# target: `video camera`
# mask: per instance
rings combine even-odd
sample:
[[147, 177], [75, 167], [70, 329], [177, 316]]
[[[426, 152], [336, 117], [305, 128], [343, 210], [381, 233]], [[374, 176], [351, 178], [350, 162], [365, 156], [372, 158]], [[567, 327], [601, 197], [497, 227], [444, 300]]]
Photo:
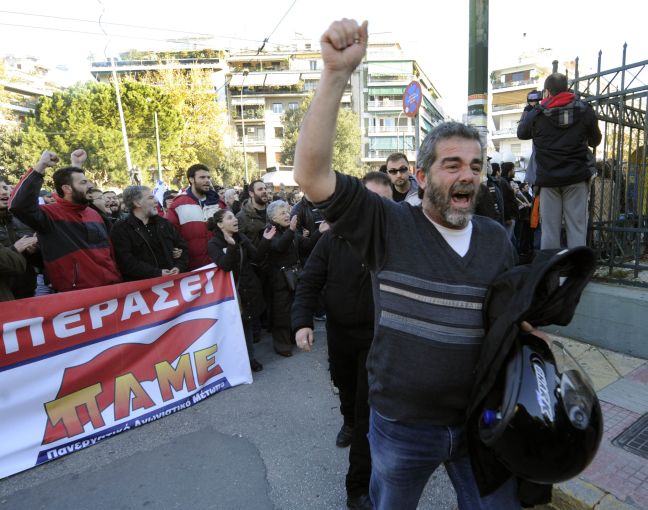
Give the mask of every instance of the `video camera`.
[[543, 97], [543, 92], [541, 91], [535, 90], [530, 92], [529, 92], [527, 96], [527, 102], [529, 103], [534, 102], [538, 102], [542, 101]]

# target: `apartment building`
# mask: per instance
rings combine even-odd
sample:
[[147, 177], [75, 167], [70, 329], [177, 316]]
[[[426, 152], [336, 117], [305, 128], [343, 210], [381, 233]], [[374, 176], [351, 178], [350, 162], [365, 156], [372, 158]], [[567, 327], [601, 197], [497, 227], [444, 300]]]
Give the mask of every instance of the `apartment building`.
[[[362, 91], [360, 108], [358, 112], [361, 118], [363, 152], [362, 161], [375, 170], [383, 163], [388, 155], [394, 152], [404, 152], [412, 163], [416, 160], [416, 151], [420, 142], [435, 125], [444, 120], [444, 113], [438, 102], [440, 95], [430, 79], [414, 59], [407, 59], [398, 43], [369, 43], [366, 60], [361, 67], [360, 76]], [[418, 117], [409, 119], [403, 112], [402, 98], [406, 87], [413, 80], [417, 80], [421, 85], [423, 97]]]
[[49, 79], [50, 68], [34, 57], [21, 57], [7, 56], [2, 58], [2, 66], [3, 74], [0, 78], [0, 86], [3, 90], [0, 106], [0, 124], [25, 122], [28, 117], [33, 116], [40, 96], [51, 96], [54, 91], [61, 88]]
[[[226, 137], [227, 144], [238, 148], [245, 153], [251, 168], [267, 169], [281, 164], [281, 150], [284, 133], [282, 118], [285, 112], [297, 108], [308, 94], [316, 89], [323, 67], [319, 47], [305, 39], [299, 39], [289, 46], [260, 53], [246, 50], [226, 52], [211, 50], [173, 54], [151, 54], [140, 52], [124, 55], [119, 60], [92, 63], [91, 72], [98, 81], [110, 81], [113, 67], [118, 74], [127, 74], [136, 78], [139, 74], [162, 69], [204, 69], [211, 73], [215, 93], [226, 111], [230, 130]], [[366, 59], [351, 77], [341, 101], [341, 107], [354, 109], [360, 120], [362, 135], [362, 162], [377, 169], [391, 152], [404, 152], [414, 162], [417, 140], [421, 140], [434, 125], [443, 120], [443, 111], [438, 103], [439, 95], [431, 80], [414, 60], [406, 58], [398, 43], [374, 43], [369, 46]], [[403, 115], [402, 98], [405, 88], [414, 78], [420, 82], [423, 90], [423, 100], [417, 120]]]

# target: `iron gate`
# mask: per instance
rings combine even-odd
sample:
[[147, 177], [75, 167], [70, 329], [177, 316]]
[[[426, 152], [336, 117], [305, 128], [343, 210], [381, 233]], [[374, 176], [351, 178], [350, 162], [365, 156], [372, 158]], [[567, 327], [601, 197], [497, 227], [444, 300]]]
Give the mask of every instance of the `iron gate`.
[[602, 52], [598, 56], [597, 72], [580, 77], [577, 58], [574, 78], [572, 84], [574, 92], [584, 101], [592, 105], [600, 122], [603, 139], [595, 153], [598, 171], [592, 182], [590, 206], [590, 221], [588, 243], [596, 252], [603, 270], [599, 269], [598, 275], [603, 278], [648, 287], [648, 207], [647, 150], [646, 145], [648, 129], [646, 111], [648, 100], [648, 60], [626, 65], [626, 45], [623, 46], [622, 66], [606, 70], [601, 69]]

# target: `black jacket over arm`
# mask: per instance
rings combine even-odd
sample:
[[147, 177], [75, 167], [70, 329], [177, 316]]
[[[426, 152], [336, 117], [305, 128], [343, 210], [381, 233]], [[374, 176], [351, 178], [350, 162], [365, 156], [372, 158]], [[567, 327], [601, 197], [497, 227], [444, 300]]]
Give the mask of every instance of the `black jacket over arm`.
[[370, 272], [344, 239], [330, 231], [326, 231], [311, 253], [299, 279], [291, 314], [293, 330], [297, 330], [304, 327], [313, 327], [313, 313], [317, 310], [319, 293], [325, 288], [325, 307], [328, 321], [348, 329], [362, 329], [370, 332], [368, 336], [372, 337], [374, 316], [373, 298]]
[[[188, 248], [186, 243], [171, 224], [165, 219], [160, 216], [151, 217], [148, 221], [153, 223], [156, 234], [163, 249], [161, 253], [157, 253], [150, 244], [142, 223], [131, 214], [125, 219], [119, 220], [113, 227], [110, 234], [114, 248], [117, 262], [120, 271], [126, 280], [139, 280], [161, 276], [162, 269], [171, 269], [176, 267], [182, 272], [187, 271], [188, 259]], [[172, 254], [173, 248], [179, 248], [183, 251], [180, 259], [173, 259]]]

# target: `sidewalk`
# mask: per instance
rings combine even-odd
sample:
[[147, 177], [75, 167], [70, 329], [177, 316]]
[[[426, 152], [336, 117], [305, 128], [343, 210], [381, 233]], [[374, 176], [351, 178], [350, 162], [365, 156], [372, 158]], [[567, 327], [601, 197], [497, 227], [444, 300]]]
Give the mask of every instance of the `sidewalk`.
[[[600, 510], [638, 510], [648, 508], [648, 360], [627, 356], [562, 337], [551, 335], [553, 339], [561, 342], [573, 355], [592, 379], [600, 401], [604, 418], [604, 434], [597, 456], [586, 470], [578, 477], [554, 487], [553, 503], [546, 508], [565, 510], [595, 509]], [[618, 444], [618, 437], [636, 423], [631, 436], [624, 441], [625, 447]], [[637, 423], [642, 417], [647, 417], [643, 422]], [[627, 449], [634, 449], [636, 453], [632, 453]]]

